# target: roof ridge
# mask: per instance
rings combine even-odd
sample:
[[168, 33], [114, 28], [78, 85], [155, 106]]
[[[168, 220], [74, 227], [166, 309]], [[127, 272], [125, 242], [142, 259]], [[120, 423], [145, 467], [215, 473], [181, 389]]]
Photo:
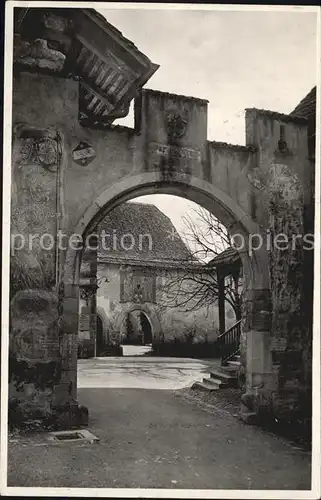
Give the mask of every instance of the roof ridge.
[[123, 204], [134, 203], [138, 205], [141, 205], [152, 206], [156, 208], [159, 208], [154, 204], [153, 203], [143, 202], [135, 201], [135, 199], [127, 201]]
[[[313, 111], [316, 107], [316, 86], [314, 86], [300, 101], [296, 106], [292, 112], [289, 114], [292, 116], [296, 116], [300, 117], [301, 116], [306, 117], [306, 108], [311, 109], [313, 108]], [[303, 108], [305, 112], [305, 113], [301, 115], [300, 116], [300, 112], [303, 113]]]
[[308, 120], [304, 117], [291, 114], [287, 114], [275, 111], [265, 109], [261, 109], [253, 107], [251, 108], [247, 108], [245, 109], [246, 113], [257, 113], [261, 115], [269, 116], [271, 118], [276, 120], [280, 120], [284, 122], [292, 122], [300, 124], [306, 124]]
[[104, 25], [106, 29], [113, 33], [120, 38], [123, 42], [129, 46], [143, 59], [145, 59], [151, 62], [149, 58], [143, 53], [139, 49], [132, 40], [128, 39], [121, 31], [108, 21], [106, 17], [94, 8], [85, 8], [81, 9], [86, 13], [86, 12]]
[[[136, 242], [135, 247], [130, 249], [128, 256], [136, 254], [138, 251], [137, 242], [139, 242], [139, 235], [150, 234], [153, 239], [153, 246], [147, 251], [151, 256], [160, 258], [164, 261], [173, 259], [181, 261], [191, 260], [192, 256], [191, 250], [177, 229], [171, 218], [164, 213], [159, 207], [151, 203], [144, 203], [132, 200], [121, 204], [106, 215], [98, 226], [97, 231], [106, 230], [109, 238], [112, 230], [116, 229], [117, 238], [130, 232]], [[110, 249], [100, 249], [103, 253], [111, 251], [116, 258], [123, 253], [124, 249], [119, 247], [119, 243], [112, 243], [118, 248]], [[145, 251], [141, 255], [141, 259], [148, 258]], [[143, 249], [139, 249], [139, 254], [142, 250]]]
[[167, 97], [176, 99], [187, 100], [197, 102], [201, 104], [207, 105], [209, 102], [209, 100], [192, 96], [189, 96], [181, 94], [172, 93], [164, 91], [154, 89], [146, 88], [145, 87], [142, 89], [143, 93], [149, 93], [162, 97]]

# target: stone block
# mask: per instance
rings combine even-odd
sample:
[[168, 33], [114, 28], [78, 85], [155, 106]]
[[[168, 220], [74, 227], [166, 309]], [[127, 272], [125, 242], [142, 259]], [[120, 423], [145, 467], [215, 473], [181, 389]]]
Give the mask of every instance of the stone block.
[[37, 39], [31, 42], [23, 40], [17, 35], [15, 36], [14, 51], [14, 62], [19, 63], [32, 68], [45, 68], [57, 72], [62, 70], [65, 62], [66, 56], [57, 50], [49, 48], [47, 40], [41, 39]]
[[78, 334], [67, 334], [69, 333], [63, 335], [61, 342], [61, 357], [62, 365], [64, 370], [68, 369], [71, 370], [76, 368], [77, 364]]
[[66, 299], [69, 298], [73, 298], [78, 300], [79, 294], [79, 286], [74, 284], [66, 283], [65, 282], [64, 289], [64, 295]]
[[70, 312], [64, 311], [63, 315], [61, 319], [60, 327], [61, 331], [65, 334], [74, 334], [78, 332], [79, 320], [79, 316], [77, 312]]
[[247, 371], [251, 373], [263, 374], [271, 371], [272, 364], [272, 360], [270, 348], [270, 331], [262, 331], [252, 330], [247, 333]]
[[94, 350], [95, 348], [94, 343], [94, 339], [83, 339], [83, 340], [79, 342], [78, 353], [78, 357], [81, 359], [87, 359], [93, 357], [94, 357]]
[[259, 331], [260, 330], [265, 331], [270, 330], [272, 322], [272, 316], [270, 311], [264, 310], [259, 310], [255, 312], [253, 310], [252, 319], [252, 328]]
[[70, 392], [70, 382], [61, 383], [54, 386], [52, 403], [53, 407], [60, 406], [67, 403], [65, 402], [70, 402], [72, 399]]
[[258, 423], [258, 417], [256, 413], [252, 411], [248, 411], [250, 410], [242, 403], [241, 406], [241, 410], [239, 414], [239, 418], [245, 423], [250, 425], [254, 425]]
[[64, 405], [55, 407], [53, 410], [52, 423], [55, 428], [61, 430], [66, 430], [74, 428], [79, 428], [84, 426], [88, 426], [88, 409], [84, 406], [79, 404], [75, 401]]
[[28, 421], [37, 420], [43, 420], [51, 416], [52, 389], [48, 388], [41, 390], [33, 384], [25, 384], [23, 387], [23, 391], [14, 397], [9, 396], [9, 404], [8, 413], [9, 425], [22, 425]]

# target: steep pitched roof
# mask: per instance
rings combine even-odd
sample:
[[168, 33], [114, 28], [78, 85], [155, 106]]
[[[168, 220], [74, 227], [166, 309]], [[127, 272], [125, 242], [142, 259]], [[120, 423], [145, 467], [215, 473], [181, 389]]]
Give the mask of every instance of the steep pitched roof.
[[316, 86], [311, 89], [311, 90], [300, 102], [291, 113], [292, 117], [293, 116], [303, 117], [307, 119], [308, 133], [308, 143], [309, 155], [312, 160], [315, 156], [315, 145], [316, 123]]
[[316, 86], [311, 89], [311, 90], [299, 103], [291, 113], [291, 115], [300, 116], [308, 119], [316, 114]]
[[123, 261], [132, 260], [139, 262], [153, 261], [154, 262], [163, 262], [166, 266], [166, 262], [191, 262], [193, 259], [191, 253], [179, 235], [170, 219], [154, 205], [134, 202], [129, 202], [123, 204], [111, 211], [99, 225], [95, 231], [101, 236], [103, 230], [110, 235], [106, 240], [105, 251], [101, 244], [98, 253], [98, 261], [102, 261], [110, 259], [119, 259]]
[[222, 265], [231, 264], [236, 262], [240, 260], [240, 257], [238, 252], [233, 247], [229, 247], [227, 248], [217, 255], [207, 263], [207, 267], [216, 267]]

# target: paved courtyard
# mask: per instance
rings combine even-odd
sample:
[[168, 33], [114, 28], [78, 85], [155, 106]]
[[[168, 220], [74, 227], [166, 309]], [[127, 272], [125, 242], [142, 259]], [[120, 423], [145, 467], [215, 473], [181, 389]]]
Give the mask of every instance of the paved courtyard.
[[156, 358], [148, 357], [105, 358], [79, 361], [79, 401], [90, 408], [89, 430], [100, 439], [99, 443], [48, 443], [42, 433], [21, 437], [12, 437], [9, 443], [8, 486], [135, 488], [260, 489], [310, 489], [310, 454], [295, 447], [284, 440], [265, 432], [259, 428], [245, 425], [231, 414], [214, 407], [209, 411], [182, 397], [181, 390], [203, 375], [202, 371], [207, 369], [207, 363], [194, 360]]
[[120, 357], [116, 357], [98, 358], [86, 360], [78, 360], [78, 388], [126, 388], [149, 389], [179, 389], [190, 386], [194, 382], [198, 380], [201, 381], [208, 369], [209, 365], [218, 364], [220, 360], [214, 360], [211, 362], [201, 361], [193, 359], [175, 358], [166, 358], [138, 355], [143, 352], [144, 347], [136, 346], [123, 346], [131, 354]]

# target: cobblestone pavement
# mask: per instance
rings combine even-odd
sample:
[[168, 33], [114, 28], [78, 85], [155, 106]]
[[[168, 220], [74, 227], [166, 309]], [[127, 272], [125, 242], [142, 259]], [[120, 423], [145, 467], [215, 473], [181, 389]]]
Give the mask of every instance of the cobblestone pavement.
[[17, 437], [12, 436], [9, 443], [8, 470], [8, 486], [135, 488], [228, 489], [310, 489], [310, 454], [259, 428], [245, 425], [233, 416], [233, 412], [213, 403], [209, 412], [194, 400], [185, 398], [186, 389], [168, 390], [121, 388], [88, 388], [79, 388], [79, 401], [90, 408], [89, 430], [101, 440], [96, 444], [67, 442], [50, 445], [42, 433]]

